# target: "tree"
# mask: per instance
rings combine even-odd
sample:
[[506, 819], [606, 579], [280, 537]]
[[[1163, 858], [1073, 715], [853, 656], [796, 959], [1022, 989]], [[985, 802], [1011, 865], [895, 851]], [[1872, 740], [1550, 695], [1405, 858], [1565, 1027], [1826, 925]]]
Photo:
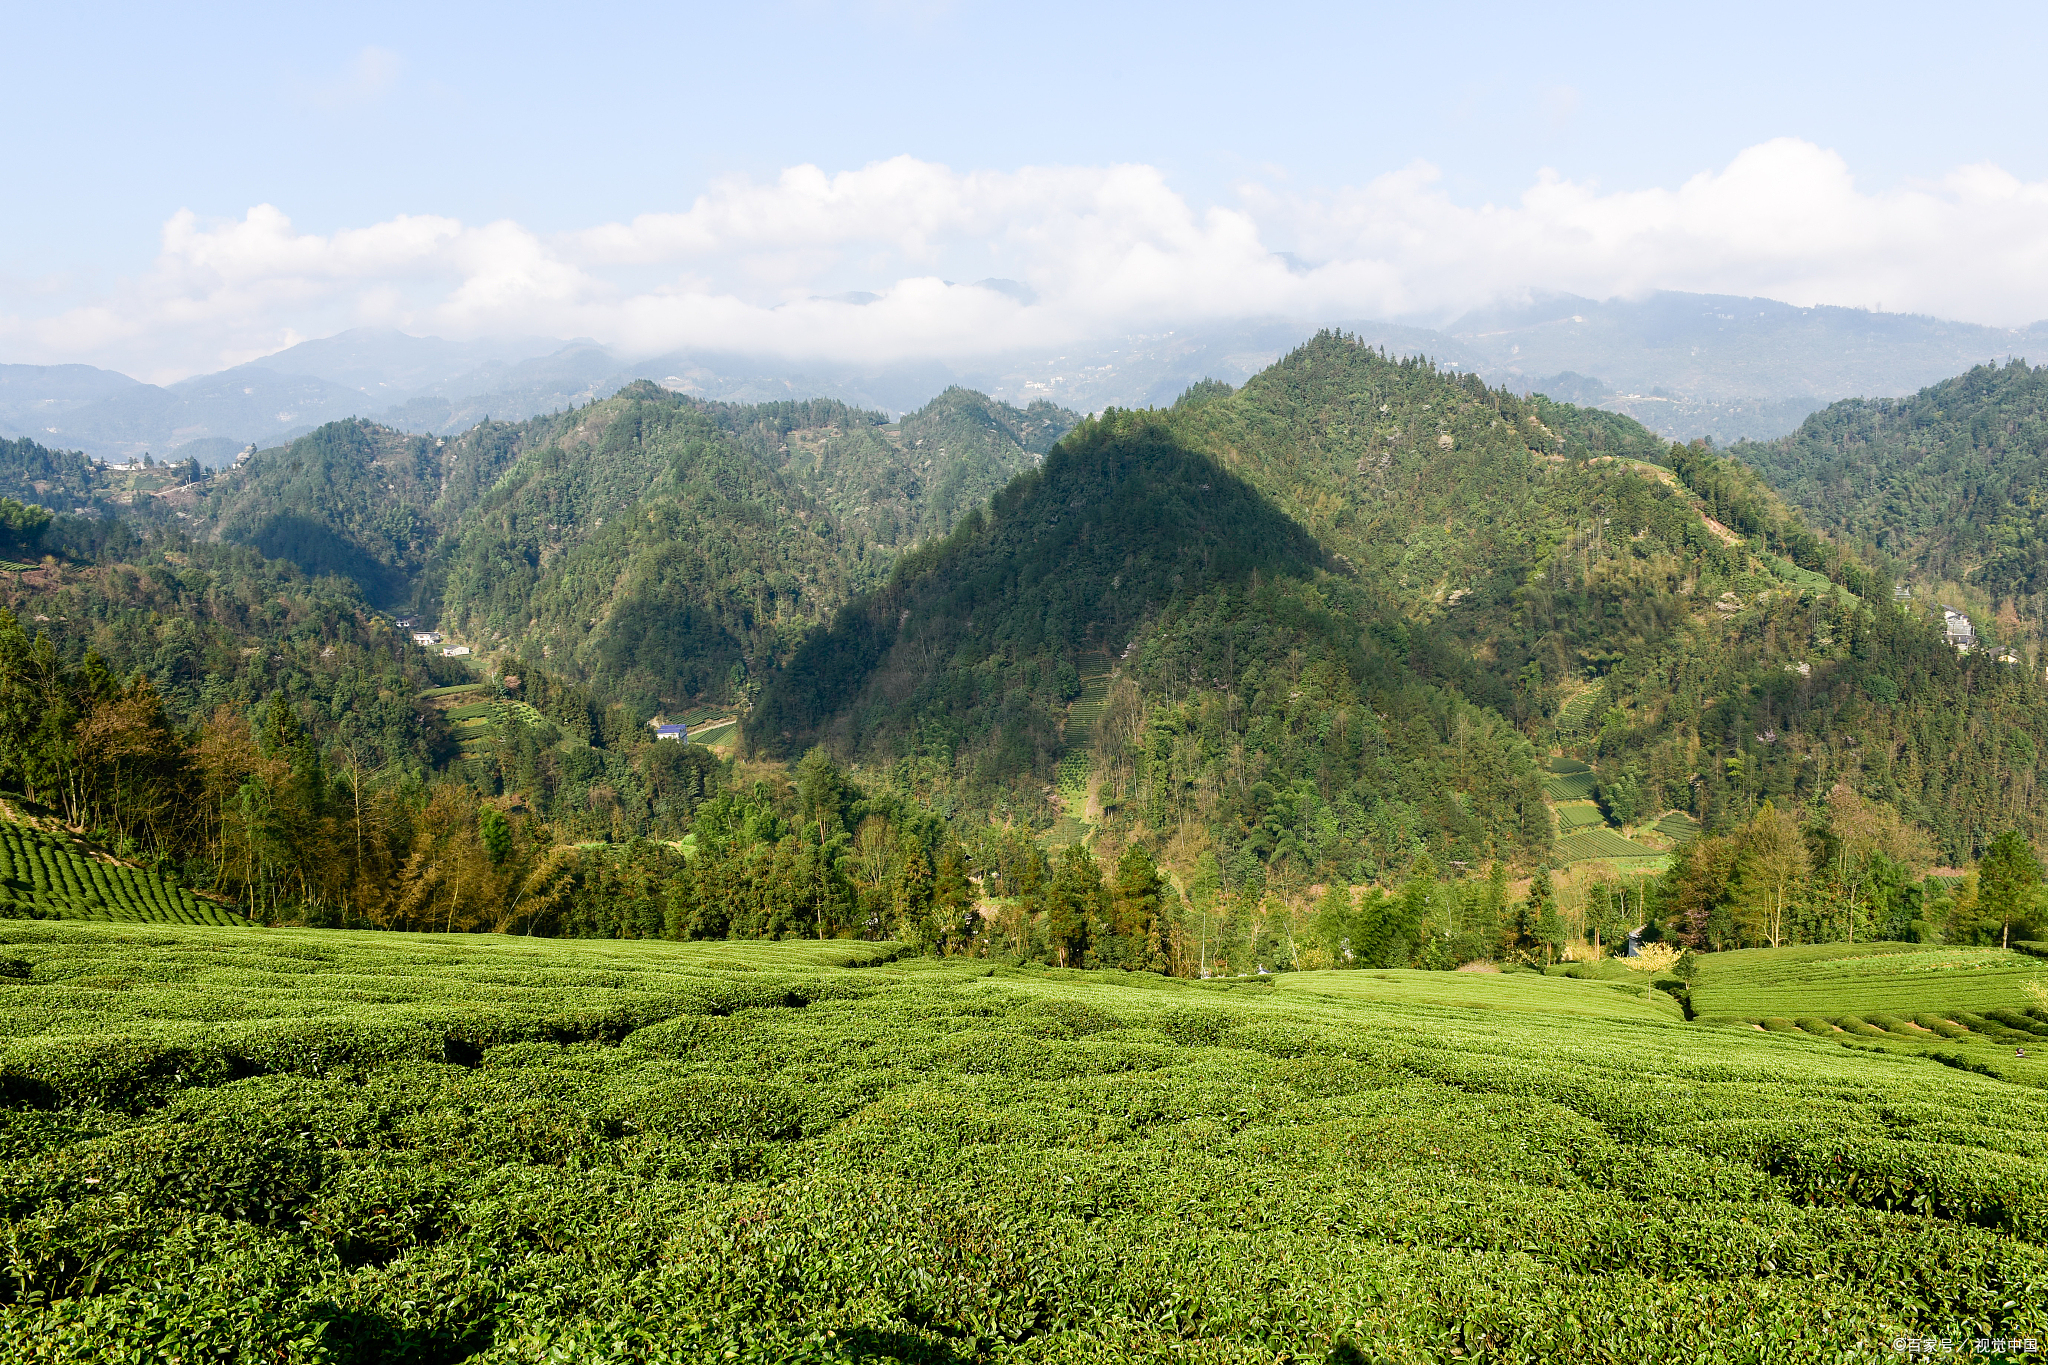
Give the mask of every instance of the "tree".
[[896, 863], [896, 872], [891, 884], [891, 902], [897, 938], [921, 951], [931, 950], [940, 944], [940, 929], [934, 918], [934, 874], [932, 865], [924, 849], [906, 832]]
[[980, 918], [978, 914], [965, 851], [958, 843], [948, 843], [942, 850], [935, 870], [932, 897], [932, 914], [939, 931], [941, 947], [947, 951], [972, 949], [979, 937]]
[[1766, 800], [1746, 828], [1741, 873], [1752, 937], [1767, 938], [1774, 949], [1782, 944], [1787, 912], [1797, 891], [1810, 871], [1807, 846], [1795, 816]]
[[1120, 857], [1111, 887], [1110, 927], [1117, 941], [1114, 964], [1136, 970], [1165, 971], [1166, 961], [1160, 918], [1162, 880], [1150, 853], [1141, 843], [1133, 842]]
[[1290, 971], [1295, 967], [1291, 914], [1286, 903], [1270, 893], [1262, 902], [1257, 931], [1253, 946], [1253, 960], [1261, 971]]
[[1350, 965], [1350, 931], [1355, 912], [1351, 888], [1340, 881], [1333, 881], [1319, 899], [1310, 926], [1310, 932], [1328, 966], [1341, 967]]
[[1532, 954], [1540, 948], [1547, 966], [1555, 951], [1562, 943], [1562, 925], [1557, 912], [1554, 889], [1548, 866], [1538, 866], [1519, 912], [1518, 947]]
[[2012, 922], [2031, 910], [2035, 890], [2041, 879], [2040, 864], [2031, 845], [2020, 831], [2010, 830], [1994, 838], [1980, 862], [1978, 872], [1978, 914], [1986, 920], [1998, 921], [2000, 947], [2009, 946]]
[[1828, 794], [1829, 825], [1836, 837], [1836, 878], [1844, 899], [1843, 923], [1846, 940], [1854, 943], [1861, 901], [1880, 859], [1911, 864], [1924, 864], [1932, 855], [1925, 835], [1905, 823], [1890, 805], [1865, 799], [1845, 783], [1838, 783]]
[[511, 827], [503, 812], [494, 807], [485, 806], [479, 814], [480, 834], [488, 861], [493, 868], [503, 864], [512, 851], [513, 838]]
[[1046, 935], [1056, 963], [1062, 967], [1082, 965], [1089, 949], [1092, 927], [1103, 910], [1104, 890], [1099, 868], [1087, 847], [1076, 843], [1063, 851], [1046, 893]]
[[77, 727], [74, 736], [77, 763], [85, 781], [88, 811], [94, 822], [108, 830], [117, 846], [145, 847], [163, 857], [174, 847], [191, 816], [193, 793], [185, 745], [173, 729], [155, 687], [144, 676], [116, 695], [98, 700]]
[[796, 764], [794, 773], [797, 803], [797, 822], [806, 834], [822, 846], [834, 834], [844, 831], [846, 811], [852, 803], [848, 782], [831, 755], [821, 746], [813, 746]]

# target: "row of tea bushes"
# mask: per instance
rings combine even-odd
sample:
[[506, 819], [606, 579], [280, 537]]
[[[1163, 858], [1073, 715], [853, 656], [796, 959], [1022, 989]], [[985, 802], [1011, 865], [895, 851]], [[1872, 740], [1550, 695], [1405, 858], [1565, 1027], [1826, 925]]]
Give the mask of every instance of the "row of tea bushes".
[[58, 918], [193, 925], [240, 926], [248, 923], [242, 916], [195, 895], [191, 890], [171, 884], [154, 873], [91, 854], [75, 840], [24, 824], [0, 821], [0, 915], [36, 919]]
[[0, 923], [0, 1038], [0, 1359], [587, 1361], [1269, 1362], [1895, 1360], [1898, 1338], [2048, 1338], [2048, 1095], [1908, 1055], [1857, 1050], [1807, 1035], [1697, 1025], [1602, 982], [1506, 973], [1441, 995], [1441, 973], [1371, 973], [1376, 996], [1319, 994], [1312, 979], [1274, 988], [928, 960], [897, 962], [865, 944], [688, 944]]

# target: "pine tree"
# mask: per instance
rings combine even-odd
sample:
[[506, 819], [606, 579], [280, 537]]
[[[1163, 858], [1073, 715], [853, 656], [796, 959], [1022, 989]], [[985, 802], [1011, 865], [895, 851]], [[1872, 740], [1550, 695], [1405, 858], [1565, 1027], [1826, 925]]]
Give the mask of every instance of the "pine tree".
[[1120, 858], [1111, 889], [1110, 925], [1118, 943], [1114, 965], [1145, 971], [1165, 971], [1166, 959], [1160, 921], [1161, 877], [1148, 849], [1134, 841]]
[[941, 948], [947, 952], [973, 950], [980, 937], [980, 917], [977, 911], [965, 851], [956, 843], [948, 843], [942, 851], [934, 874], [932, 902]]

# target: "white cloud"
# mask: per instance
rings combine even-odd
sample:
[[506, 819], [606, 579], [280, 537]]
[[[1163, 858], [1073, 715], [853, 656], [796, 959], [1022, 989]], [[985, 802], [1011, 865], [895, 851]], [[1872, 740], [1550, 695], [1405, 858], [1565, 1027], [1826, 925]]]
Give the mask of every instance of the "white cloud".
[[[1254, 181], [1232, 206], [1191, 206], [1152, 166], [1124, 165], [962, 172], [903, 156], [836, 174], [801, 165], [766, 184], [742, 179], [717, 183], [687, 208], [546, 238], [512, 221], [472, 225], [437, 215], [408, 216], [326, 235], [297, 231], [279, 208], [259, 204], [238, 221], [206, 224], [183, 212], [167, 222], [155, 268], [107, 297], [41, 315], [0, 318], [0, 355], [23, 361], [86, 360], [156, 377], [206, 370], [287, 344], [281, 338], [371, 322], [459, 336], [504, 332], [594, 336], [641, 355], [695, 345], [839, 360], [959, 356], [1066, 342], [1141, 328], [1271, 314], [1323, 318], [1452, 313], [1534, 287], [1606, 297], [1669, 289], [1766, 296], [1794, 303], [1870, 304], [2008, 326], [2048, 316], [2048, 189], [1989, 166], [1962, 167], [1937, 183], [1864, 193], [1839, 156], [1808, 143], [1781, 138], [1672, 188], [1611, 192], [1546, 173], [1511, 205], [1458, 205], [1424, 163], [1339, 191], [1311, 194]], [[1029, 305], [995, 290], [947, 285], [941, 277], [1020, 279], [1037, 295]], [[820, 299], [855, 288], [880, 295], [866, 306]], [[1319, 265], [1291, 270], [1275, 248]]]

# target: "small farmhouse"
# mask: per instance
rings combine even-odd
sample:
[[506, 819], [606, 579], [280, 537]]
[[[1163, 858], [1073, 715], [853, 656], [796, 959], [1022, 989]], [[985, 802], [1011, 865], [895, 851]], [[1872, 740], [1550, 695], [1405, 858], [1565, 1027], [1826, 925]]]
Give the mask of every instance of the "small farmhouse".
[[681, 742], [687, 742], [688, 730], [687, 725], [680, 723], [666, 723], [655, 726], [655, 737], [657, 741], [670, 740]]

